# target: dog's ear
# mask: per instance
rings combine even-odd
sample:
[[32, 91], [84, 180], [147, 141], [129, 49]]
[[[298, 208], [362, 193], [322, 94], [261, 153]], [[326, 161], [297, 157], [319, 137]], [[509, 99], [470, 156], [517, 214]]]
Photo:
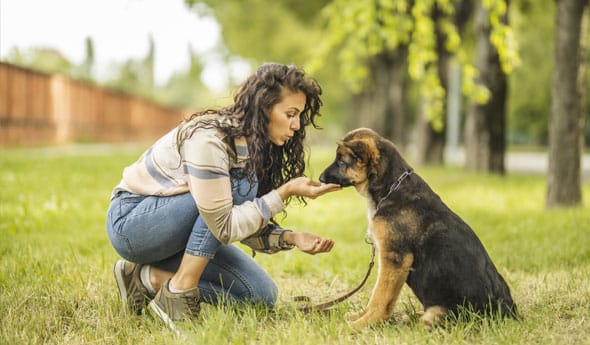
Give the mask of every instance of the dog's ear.
[[379, 154], [374, 143], [370, 140], [361, 139], [359, 140], [351, 140], [342, 144], [349, 148], [352, 155], [358, 162], [370, 167], [375, 166], [379, 158]]

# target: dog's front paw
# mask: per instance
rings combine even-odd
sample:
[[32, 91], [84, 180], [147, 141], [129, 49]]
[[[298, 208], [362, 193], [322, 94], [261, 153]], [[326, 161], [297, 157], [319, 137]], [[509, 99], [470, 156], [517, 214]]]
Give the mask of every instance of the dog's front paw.
[[389, 316], [387, 314], [379, 312], [367, 312], [359, 318], [353, 321], [349, 322], [349, 325], [354, 329], [358, 329], [366, 327], [372, 324], [387, 320]]
[[371, 324], [371, 322], [366, 317], [362, 317], [352, 322], [348, 322], [348, 324], [352, 329], [357, 330], [364, 328]]
[[353, 322], [361, 318], [366, 312], [364, 309], [356, 312], [348, 312], [345, 316], [346, 321], [351, 322]]

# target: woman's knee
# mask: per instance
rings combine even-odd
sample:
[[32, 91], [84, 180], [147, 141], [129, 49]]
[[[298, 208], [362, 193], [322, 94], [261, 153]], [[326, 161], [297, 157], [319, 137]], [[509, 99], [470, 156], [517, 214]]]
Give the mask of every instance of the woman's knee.
[[261, 277], [257, 277], [256, 281], [251, 287], [251, 301], [255, 303], [261, 303], [267, 307], [273, 309], [278, 299], [278, 288], [275, 282], [269, 277], [265, 277], [265, 279], [261, 279]]

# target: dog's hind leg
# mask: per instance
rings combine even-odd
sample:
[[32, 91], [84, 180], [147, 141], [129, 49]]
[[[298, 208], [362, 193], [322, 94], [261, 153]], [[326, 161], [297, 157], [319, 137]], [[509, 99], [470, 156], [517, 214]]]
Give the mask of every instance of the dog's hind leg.
[[440, 306], [431, 306], [426, 309], [424, 313], [420, 318], [422, 321], [426, 329], [429, 330], [441, 323], [448, 311], [448, 309], [444, 307]]

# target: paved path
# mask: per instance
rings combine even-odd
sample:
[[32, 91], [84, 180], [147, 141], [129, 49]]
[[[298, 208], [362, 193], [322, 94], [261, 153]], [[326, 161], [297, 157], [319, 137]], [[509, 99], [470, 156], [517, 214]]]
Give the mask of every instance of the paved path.
[[[548, 157], [547, 153], [537, 152], [508, 152], [505, 158], [505, 163], [507, 172], [526, 172], [542, 174], [546, 175], [548, 167]], [[584, 182], [590, 183], [590, 154], [585, 154], [582, 159], [582, 174]], [[464, 160], [464, 153], [460, 150], [450, 161], [454, 164], [463, 164]]]

